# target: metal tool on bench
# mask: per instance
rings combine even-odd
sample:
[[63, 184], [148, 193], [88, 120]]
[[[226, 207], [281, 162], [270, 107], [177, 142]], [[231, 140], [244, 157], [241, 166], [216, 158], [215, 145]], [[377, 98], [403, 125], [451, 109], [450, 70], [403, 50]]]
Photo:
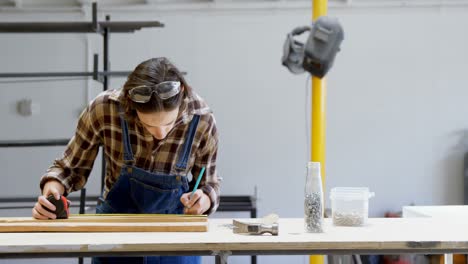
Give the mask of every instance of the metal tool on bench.
[[278, 216], [274, 213], [262, 218], [260, 222], [244, 222], [237, 220], [233, 220], [233, 232], [238, 234], [261, 235], [267, 233], [274, 235], [278, 235]]
[[235, 220], [233, 220], [233, 226], [234, 224], [233, 232], [235, 233], [239, 233], [253, 235], [261, 235], [266, 233], [270, 233], [272, 235], [278, 235], [278, 224], [274, 224], [268, 225], [260, 223], [246, 223]]

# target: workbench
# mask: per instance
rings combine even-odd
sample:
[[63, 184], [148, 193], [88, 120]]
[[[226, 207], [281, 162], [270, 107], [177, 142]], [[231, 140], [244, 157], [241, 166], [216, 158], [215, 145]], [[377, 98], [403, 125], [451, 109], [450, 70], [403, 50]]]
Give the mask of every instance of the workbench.
[[[404, 206], [402, 210], [402, 217], [407, 218], [419, 217], [428, 218], [450, 219], [463, 219], [468, 220], [468, 205], [442, 205], [434, 206], [430, 205], [428, 206]], [[453, 254], [444, 254], [444, 263], [453, 263]], [[468, 225], [464, 227], [466, 229]]]
[[[326, 232], [318, 234], [304, 232], [303, 218], [279, 219], [279, 236], [266, 235], [258, 236], [232, 234], [232, 219], [209, 219], [209, 232], [173, 232], [169, 233], [159, 232], [124, 233], [0, 233], [0, 258], [66, 257], [79, 256], [104, 256], [117, 255], [122, 256], [151, 255], [218, 255], [221, 263], [226, 263], [229, 255], [297, 255], [320, 254], [330, 255], [335, 254], [384, 254], [407, 253], [432, 254], [451, 253], [468, 253], [468, 223], [465, 219], [419, 218], [370, 218], [367, 225], [362, 227], [339, 227], [333, 226], [330, 219], [325, 219], [324, 228]], [[246, 222], [250, 219], [237, 219]]]

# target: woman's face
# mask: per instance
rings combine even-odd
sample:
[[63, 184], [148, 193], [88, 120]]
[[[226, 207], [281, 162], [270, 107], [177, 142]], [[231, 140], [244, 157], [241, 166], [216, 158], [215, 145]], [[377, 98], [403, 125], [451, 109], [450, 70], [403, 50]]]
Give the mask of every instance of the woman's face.
[[157, 139], [160, 140], [164, 139], [174, 126], [176, 120], [178, 115], [179, 109], [177, 108], [173, 110], [166, 112], [142, 113], [137, 111], [137, 115], [141, 123], [152, 136]]

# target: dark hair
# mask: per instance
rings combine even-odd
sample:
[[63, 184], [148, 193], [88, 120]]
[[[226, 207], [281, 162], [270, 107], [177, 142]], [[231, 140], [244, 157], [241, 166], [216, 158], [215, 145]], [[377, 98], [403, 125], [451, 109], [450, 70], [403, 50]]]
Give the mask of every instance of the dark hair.
[[[180, 106], [185, 95], [190, 88], [187, 84], [181, 72], [165, 57], [161, 57], [157, 58], [153, 58], [140, 63], [128, 77], [126, 82], [123, 87], [122, 92], [119, 99], [124, 109], [127, 114], [134, 115], [136, 110], [143, 113], [147, 113], [167, 111], [173, 110]], [[180, 81], [184, 90], [178, 94], [168, 99], [164, 100], [160, 99], [157, 95], [153, 94], [149, 102], [145, 103], [136, 103], [131, 100], [128, 95], [129, 90], [137, 86], [144, 85], [153, 86], [164, 81]]]

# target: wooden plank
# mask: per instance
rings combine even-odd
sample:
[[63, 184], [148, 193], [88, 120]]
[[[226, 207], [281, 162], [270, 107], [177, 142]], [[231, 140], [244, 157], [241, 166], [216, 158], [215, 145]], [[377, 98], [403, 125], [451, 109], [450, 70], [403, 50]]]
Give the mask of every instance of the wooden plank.
[[104, 222], [108, 223], [115, 222], [180, 222], [207, 222], [207, 215], [157, 215], [159, 214], [151, 215], [144, 215], [106, 214], [97, 215], [93, 214], [87, 215], [72, 215], [67, 219], [57, 219], [41, 220], [35, 219], [31, 217], [6, 217], [0, 218], [0, 223], [28, 223], [48, 222], [52, 221], [59, 222]]
[[9, 223], [0, 225], [0, 232], [14, 233], [21, 232], [204, 232], [208, 231], [208, 223], [126, 223], [71, 223], [50, 221], [47, 223], [43, 222], [31, 223]]
[[185, 215], [129, 215], [117, 214], [115, 215], [71, 215], [69, 219], [40, 220], [29, 217], [8, 217], [0, 218], [0, 232], [204, 232], [208, 231], [208, 223], [206, 215], [199, 216]]

